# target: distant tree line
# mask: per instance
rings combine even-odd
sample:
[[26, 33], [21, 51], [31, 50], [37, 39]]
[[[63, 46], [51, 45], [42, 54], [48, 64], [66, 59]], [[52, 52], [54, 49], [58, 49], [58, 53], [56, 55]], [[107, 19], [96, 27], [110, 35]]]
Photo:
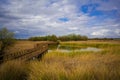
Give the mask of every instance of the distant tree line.
[[89, 38], [86, 36], [78, 35], [74, 34], [70, 34], [68, 35], [60, 36], [59, 35], [58, 40], [65, 41], [74, 41], [87, 40]]
[[64, 41], [77, 41], [84, 40], [88, 40], [88, 37], [86, 36], [78, 35], [74, 34], [71, 34], [62, 36], [57, 37], [56, 35], [50, 35], [44, 36], [34, 37], [30, 37], [29, 40], [34, 41], [59, 41], [57, 40]]
[[89, 40], [120, 40], [120, 38], [89, 38]]

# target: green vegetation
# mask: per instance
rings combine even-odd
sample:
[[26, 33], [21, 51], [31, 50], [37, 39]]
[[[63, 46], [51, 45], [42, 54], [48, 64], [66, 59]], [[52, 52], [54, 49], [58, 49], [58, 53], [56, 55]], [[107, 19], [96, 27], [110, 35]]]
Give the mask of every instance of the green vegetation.
[[29, 40], [34, 41], [58, 41], [56, 40], [65, 41], [73, 41], [86, 40], [88, 39], [87, 36], [83, 36], [74, 34], [68, 34], [70, 35], [61, 36], [57, 37], [56, 35], [51, 35], [38, 37], [33, 37], [29, 38]]
[[28, 38], [30, 39], [28, 40], [35, 41], [57, 41], [57, 36], [55, 35], [49, 35], [47, 36], [35, 37]]
[[2, 28], [0, 31], [0, 56], [0, 60], [3, 60], [3, 56], [1, 56], [2, 55], [6, 54], [5, 53], [5, 51], [9, 46], [13, 45], [14, 41], [15, 43], [14, 38], [14, 34], [15, 33], [11, 32], [5, 28]]
[[74, 41], [87, 40], [88, 38], [89, 37], [80, 35], [72, 34], [68, 34], [70, 35], [61, 36], [58, 38], [59, 40], [64, 41]]

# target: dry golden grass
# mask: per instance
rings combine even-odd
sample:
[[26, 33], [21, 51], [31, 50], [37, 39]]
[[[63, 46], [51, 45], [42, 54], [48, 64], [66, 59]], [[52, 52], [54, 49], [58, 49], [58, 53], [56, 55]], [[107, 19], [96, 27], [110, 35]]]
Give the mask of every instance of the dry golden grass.
[[[42, 61], [31, 61], [29, 65], [29, 69], [30, 69], [28, 80], [120, 80], [120, 45], [119, 41], [76, 41], [78, 42], [73, 41], [71, 42], [64, 42], [60, 43], [63, 45], [67, 45], [71, 46], [72, 43], [72, 46], [96, 46], [105, 50], [101, 51], [102, 52], [74, 52], [70, 53], [58, 52], [55, 51], [47, 53], [43, 58]], [[17, 49], [19, 47], [22, 51], [22, 49], [26, 49], [34, 47], [34, 44], [39, 43], [41, 42], [37, 41], [39, 42], [23, 41], [19, 41], [21, 42], [17, 42], [17, 43], [11, 50], [16, 51], [13, 49]], [[3, 66], [1, 69], [2, 71], [7, 70], [6, 68], [10, 69], [11, 68], [13, 68], [10, 65], [10, 68], [9, 67], [4, 68]], [[22, 70], [23, 74], [24, 69], [25, 69], [25, 73], [26, 71], [25, 67], [19, 70]], [[19, 67], [21, 65], [16, 66], [18, 65], [16, 63], [15, 67]], [[9, 72], [4, 75], [7, 75], [11, 72]], [[9, 65], [11, 64], [9, 64], [5, 64], [6, 66]], [[22, 64], [23, 67], [26, 64]], [[17, 74], [19, 73], [16, 73], [13, 75]], [[1, 71], [0, 73], [3, 74]], [[12, 64], [11, 65], [15, 66]], [[8, 77], [10, 77], [9, 75]], [[14, 74], [14, 71], [13, 72]]]
[[35, 44], [40, 43], [45, 43], [45, 41], [34, 41], [36, 42], [32, 41], [16, 41], [16, 42], [13, 46], [8, 48], [6, 51], [7, 54], [12, 53], [13, 53], [24, 50], [34, 48]]
[[29, 72], [29, 68], [28, 64], [23, 63], [25, 62], [17, 61], [9, 61], [0, 65], [0, 80], [27, 80], [27, 79]]
[[90, 43], [119, 43], [120, 41], [120, 40], [89, 40], [85, 41], [66, 41], [68, 42], [72, 43], [70, 42], [81, 43], [87, 43], [85, 42]]
[[17, 52], [22, 50], [29, 49], [34, 47], [34, 42], [30, 41], [16, 41], [16, 42], [12, 47], [8, 48], [6, 52], [8, 53], [12, 53]]
[[29, 79], [32, 80], [119, 80], [120, 78], [120, 55], [110, 54], [104, 54], [106, 55], [98, 54], [92, 54], [94, 53], [84, 54], [78, 55], [73, 57], [63, 53], [54, 53], [56, 52], [52, 53], [46, 54], [42, 61], [40, 62], [34, 61], [36, 62], [31, 62], [31, 71]]
[[[46, 41], [17, 41], [12, 47], [8, 48], [6, 52], [8, 53], [12, 53], [17, 52], [22, 50], [29, 49], [33, 48], [35, 45], [35, 44], [40, 43], [46, 43]], [[60, 43], [62, 44], [120, 44], [120, 41], [118, 41], [110, 40], [106, 41], [92, 40], [93, 41], [89, 40], [87, 41], [70, 41]]]
[[[43, 58], [41, 62], [35, 61], [31, 62], [31, 70], [29, 80], [120, 80], [120, 47], [120, 43], [116, 42], [112, 43], [113, 42], [92, 42], [86, 41], [88, 42], [64, 42], [61, 44], [66, 45], [66, 44], [70, 46], [72, 45], [70, 44], [75, 44], [71, 46], [77, 46], [81, 45], [84, 46], [88, 46], [99, 45], [101, 49], [102, 47], [104, 50], [100, 52], [76, 52], [68, 53], [55, 51], [47, 53]], [[84, 45], [84, 43], [87, 43], [87, 45]]]

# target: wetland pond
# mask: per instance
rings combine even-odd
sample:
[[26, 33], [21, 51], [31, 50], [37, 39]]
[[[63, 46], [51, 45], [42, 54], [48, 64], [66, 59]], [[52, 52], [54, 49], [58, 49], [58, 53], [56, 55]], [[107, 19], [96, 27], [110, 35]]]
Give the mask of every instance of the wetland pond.
[[102, 49], [94, 47], [84, 47], [84, 48], [77, 46], [70, 46], [66, 45], [68, 46], [64, 45], [57, 45], [53, 47], [52, 45], [52, 48], [49, 49], [48, 52], [56, 51], [61, 52], [69, 53], [70, 52], [98, 52], [102, 51]]

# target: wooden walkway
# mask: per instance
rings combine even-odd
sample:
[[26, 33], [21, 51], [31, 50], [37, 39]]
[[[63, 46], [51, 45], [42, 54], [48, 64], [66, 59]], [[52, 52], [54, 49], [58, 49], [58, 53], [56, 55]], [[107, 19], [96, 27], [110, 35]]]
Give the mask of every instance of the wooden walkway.
[[3, 61], [5, 62], [11, 60], [16, 60], [14, 59], [19, 60], [25, 61], [29, 60], [33, 60], [35, 58], [41, 58], [43, 54], [47, 52], [48, 50], [48, 44], [46, 43], [39, 43], [41, 44], [36, 44], [34, 47], [34, 48], [21, 51], [14, 53], [9, 54], [0, 56], [1, 57], [5, 56], [4, 57], [4, 60], [0, 62], [4, 62]]

